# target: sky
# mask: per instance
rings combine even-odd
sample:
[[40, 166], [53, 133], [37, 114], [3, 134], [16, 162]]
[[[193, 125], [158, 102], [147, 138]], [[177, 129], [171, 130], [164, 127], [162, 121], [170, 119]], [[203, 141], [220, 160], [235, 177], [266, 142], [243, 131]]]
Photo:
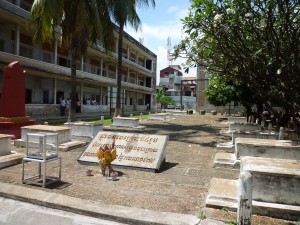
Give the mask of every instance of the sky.
[[[178, 44], [182, 38], [182, 30], [183, 24], [181, 20], [187, 15], [190, 5], [189, 0], [155, 0], [156, 4], [155, 8], [151, 7], [145, 7], [137, 11], [142, 23], [142, 28], [137, 32], [129, 26], [124, 30], [137, 40], [141, 39], [142, 37], [144, 46], [146, 47], [157, 55], [157, 75], [159, 78], [159, 71], [165, 68], [169, 65], [167, 57], [167, 48], [168, 50], [167, 41], [168, 37], [172, 38], [171, 39], [171, 46]], [[171, 63], [174, 65], [182, 65], [187, 60], [183, 59], [179, 59]], [[189, 73], [183, 76], [196, 76], [196, 69], [190, 69]], [[183, 74], [185, 72], [182, 70]]]

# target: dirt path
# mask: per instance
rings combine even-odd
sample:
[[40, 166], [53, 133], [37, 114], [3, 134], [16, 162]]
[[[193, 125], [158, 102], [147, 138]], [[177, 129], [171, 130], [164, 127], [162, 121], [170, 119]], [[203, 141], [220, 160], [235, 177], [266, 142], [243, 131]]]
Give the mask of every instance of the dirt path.
[[[214, 168], [212, 165], [213, 159], [217, 151], [216, 146], [217, 142], [224, 142], [230, 140], [230, 138], [219, 134], [220, 130], [228, 126], [220, 123], [221, 116], [205, 115], [190, 115], [186, 117], [177, 117], [177, 119], [166, 122], [146, 121], [140, 122], [147, 127], [139, 132], [155, 134], [169, 135], [169, 140], [166, 151], [166, 162], [162, 167], [161, 171], [157, 173], [117, 168], [117, 170], [121, 176], [118, 181], [106, 181], [98, 172], [98, 167], [91, 167], [94, 171], [94, 176], [86, 176], [85, 171], [88, 166], [79, 164], [77, 160], [81, 153], [86, 147], [81, 148], [66, 152], [59, 152], [63, 162], [62, 171], [62, 182], [58, 185], [48, 188], [43, 188], [43, 190], [81, 198], [99, 201], [107, 203], [163, 211], [200, 215], [205, 205], [205, 199], [208, 192], [209, 184], [210, 179], [214, 177], [232, 179], [238, 179], [238, 170]], [[0, 178], [1, 182], [7, 182], [21, 185], [21, 173], [22, 169], [21, 165], [18, 165], [0, 170]], [[258, 224], [288, 224], [286, 221], [274, 220], [270, 223], [270, 218], [258, 217], [265, 223], [255, 223]], [[220, 217], [225, 212], [216, 210], [207, 212], [212, 217]], [[26, 167], [28, 173], [33, 172], [36, 168], [29, 163]], [[223, 218], [227, 220], [236, 218], [228, 212]], [[40, 189], [39, 187], [28, 185], [28, 187]], [[24, 151], [24, 149], [17, 149], [17, 151]], [[129, 132], [126, 128], [124, 131]]]

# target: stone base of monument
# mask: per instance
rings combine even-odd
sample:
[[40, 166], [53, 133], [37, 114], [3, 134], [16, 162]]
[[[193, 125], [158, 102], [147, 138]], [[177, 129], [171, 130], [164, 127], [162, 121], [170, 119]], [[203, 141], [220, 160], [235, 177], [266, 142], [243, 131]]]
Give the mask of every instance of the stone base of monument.
[[224, 150], [231, 152], [234, 152], [235, 139], [238, 138], [252, 138], [265, 139], [278, 140], [279, 136], [279, 134], [275, 132], [269, 131], [241, 131], [237, 130], [232, 132], [232, 141], [230, 142], [224, 143], [220, 143], [217, 145], [217, 149]]
[[247, 123], [247, 118], [245, 117], [228, 117], [228, 120], [221, 123], [225, 124], [238, 123]]
[[119, 127], [136, 128], [141, 129], [145, 128], [145, 126], [141, 126], [139, 123], [139, 119], [138, 118], [124, 117], [113, 117], [113, 124], [110, 126], [115, 127]]
[[24, 155], [11, 151], [11, 140], [13, 137], [13, 135], [0, 134], [0, 169], [6, 167], [17, 164], [21, 163]]
[[[300, 205], [300, 197], [299, 193], [300, 181], [300, 163], [296, 160], [289, 160], [265, 158], [253, 157], [243, 157], [241, 161], [241, 171], [246, 171], [250, 172], [253, 178], [252, 196], [253, 202], [252, 200], [253, 213], [261, 215], [285, 219], [297, 220], [299, 219]], [[206, 207], [223, 208], [225, 207], [233, 211], [237, 211], [238, 185], [238, 180], [232, 180], [213, 178], [210, 183], [209, 193], [206, 202]]]
[[9, 153], [11, 154], [0, 156], [0, 169], [14, 165], [22, 163], [22, 160], [24, 156], [24, 154], [13, 152]]
[[73, 139], [86, 141], [90, 142], [98, 133], [99, 132], [103, 130], [103, 124], [92, 122], [88, 122], [79, 121], [75, 122], [70, 122], [64, 123], [64, 126], [70, 128], [71, 130], [71, 134]]
[[213, 164], [216, 167], [233, 168], [238, 168], [239, 166], [239, 160], [237, 160], [234, 153], [219, 152], [221, 153], [216, 153]]
[[24, 117], [0, 117], [0, 133], [6, 134], [13, 135], [13, 139], [17, 139], [21, 137], [21, 127], [25, 126], [32, 125], [36, 122], [29, 117], [27, 116]]
[[154, 114], [149, 114], [148, 119], [149, 120], [157, 120], [168, 121], [172, 119], [172, 117], [171, 113], [156, 113]]
[[26, 126], [21, 128], [21, 139], [18, 139], [14, 141], [14, 145], [17, 146], [21, 146], [25, 147], [26, 146], [27, 134], [30, 133], [58, 133], [58, 141], [59, 147], [58, 145], [59, 150], [67, 151], [68, 150], [86, 145], [86, 142], [78, 140], [72, 140], [71, 137], [71, 129], [67, 127], [61, 126], [40, 125], [33, 125], [31, 126]]
[[182, 110], [166, 110], [167, 113], [170, 113], [174, 116], [187, 116], [187, 111], [186, 110], [180, 111]]
[[241, 123], [236, 122], [229, 124], [229, 129], [227, 130], [221, 130], [220, 132], [221, 134], [225, 134], [232, 135], [230, 134], [234, 131], [240, 130], [241, 131], [259, 131], [261, 127], [259, 124], [249, 123]]
[[297, 143], [289, 140], [272, 140], [266, 139], [244, 138], [237, 138], [236, 140], [234, 153], [223, 153], [221, 152], [216, 154], [214, 160], [214, 165], [220, 167], [230, 167], [235, 168], [239, 167], [240, 158], [245, 156], [258, 157], [268, 158], [289, 159], [293, 159], [300, 160], [300, 145], [297, 145]]

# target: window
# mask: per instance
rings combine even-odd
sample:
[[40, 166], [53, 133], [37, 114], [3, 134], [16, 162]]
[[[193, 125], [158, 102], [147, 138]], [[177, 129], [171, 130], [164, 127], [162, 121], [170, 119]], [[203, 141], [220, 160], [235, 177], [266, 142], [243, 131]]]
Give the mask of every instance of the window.
[[52, 54], [50, 53], [43, 53], [43, 61], [45, 62], [52, 63]]
[[143, 105], [143, 99], [138, 99], [138, 105]]
[[30, 89], [25, 89], [25, 104], [33, 103], [32, 102], [32, 90]]
[[31, 48], [23, 46], [20, 46], [20, 54], [19, 52], [20, 56], [21, 56], [29, 58], [33, 58], [33, 52]]
[[58, 63], [60, 66], [69, 67], [70, 67], [70, 61], [68, 59], [60, 57], [58, 57]]
[[4, 40], [0, 40], [0, 51], [4, 51]]
[[99, 75], [101, 74], [101, 69], [99, 68], [97, 68], [97, 70], [96, 74]]
[[49, 104], [49, 90], [43, 90], [43, 103], [45, 104]]

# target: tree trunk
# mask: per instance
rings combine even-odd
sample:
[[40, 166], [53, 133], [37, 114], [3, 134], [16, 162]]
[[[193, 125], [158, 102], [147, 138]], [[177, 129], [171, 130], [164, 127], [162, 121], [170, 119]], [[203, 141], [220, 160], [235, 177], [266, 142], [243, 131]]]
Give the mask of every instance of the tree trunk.
[[69, 112], [70, 117], [70, 121], [74, 121], [75, 120], [76, 102], [77, 101], [76, 94], [76, 55], [77, 55], [74, 45], [71, 51], [72, 52], [71, 59], [71, 94], [70, 99], [71, 97], [71, 101], [70, 114]]
[[122, 85], [121, 87], [122, 75], [122, 53], [123, 35], [124, 23], [123, 20], [120, 24], [119, 32], [118, 47], [118, 54], [117, 73], [117, 90], [116, 101], [116, 105], [115, 110], [114, 117], [118, 116], [122, 116], [121, 103], [121, 93]]

